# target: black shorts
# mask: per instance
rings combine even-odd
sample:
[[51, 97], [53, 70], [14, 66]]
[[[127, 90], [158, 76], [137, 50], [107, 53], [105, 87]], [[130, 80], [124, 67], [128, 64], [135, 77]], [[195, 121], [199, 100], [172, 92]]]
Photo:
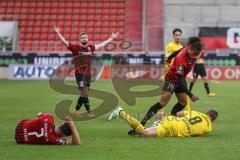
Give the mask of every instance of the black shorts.
[[[173, 93], [171, 94], [176, 93], [184, 93], [185, 91], [182, 86], [180, 86], [176, 84], [170, 83], [172, 82], [165, 81], [164, 84], [162, 91], [162, 92], [167, 91]], [[186, 85], [187, 87], [187, 84]]]
[[198, 64], [197, 62], [194, 66], [193, 75], [194, 78], [198, 78], [199, 74], [201, 77], [206, 77], [206, 72], [205, 65], [202, 63]]
[[80, 88], [90, 87], [91, 80], [91, 76], [88, 74], [75, 73], [75, 77], [77, 82], [77, 84], [80, 90]]

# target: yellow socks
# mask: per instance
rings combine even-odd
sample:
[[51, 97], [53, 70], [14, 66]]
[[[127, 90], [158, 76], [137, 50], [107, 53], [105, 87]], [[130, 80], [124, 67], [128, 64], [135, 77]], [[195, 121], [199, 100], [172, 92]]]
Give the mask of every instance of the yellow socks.
[[120, 116], [123, 120], [127, 121], [130, 126], [134, 129], [136, 129], [134, 130], [138, 133], [143, 133], [144, 129], [143, 125], [136, 119], [132, 117], [124, 111], [122, 111], [120, 112]]

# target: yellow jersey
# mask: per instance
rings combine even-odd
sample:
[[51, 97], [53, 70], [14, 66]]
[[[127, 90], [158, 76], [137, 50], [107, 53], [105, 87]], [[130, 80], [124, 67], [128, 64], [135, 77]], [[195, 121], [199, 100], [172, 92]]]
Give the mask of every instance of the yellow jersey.
[[187, 120], [190, 126], [191, 132], [191, 136], [195, 136], [207, 134], [211, 132], [212, 130], [212, 123], [211, 121], [206, 114], [200, 112], [194, 111], [184, 111], [184, 116], [180, 118]]
[[161, 125], [157, 126], [157, 129], [158, 137], [184, 137], [197, 136], [207, 134], [211, 132], [212, 130], [212, 125], [210, 120], [207, 116], [206, 114], [200, 112], [194, 111], [184, 111], [184, 116], [182, 117], [168, 116], [165, 118], [163, 120]]
[[173, 43], [175, 42], [171, 42], [167, 44], [165, 48], [165, 56], [166, 58], [170, 56], [173, 52], [177, 51], [183, 47], [179, 42], [179, 44]]

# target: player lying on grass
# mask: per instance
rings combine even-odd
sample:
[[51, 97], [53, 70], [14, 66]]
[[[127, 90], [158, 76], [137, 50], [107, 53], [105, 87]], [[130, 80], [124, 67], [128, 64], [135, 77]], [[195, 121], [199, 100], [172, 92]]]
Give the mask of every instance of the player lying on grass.
[[212, 122], [215, 121], [218, 115], [217, 111], [216, 111], [212, 109], [205, 113], [205, 114], [200, 112], [194, 111], [182, 111], [178, 112], [176, 117], [174, 116], [167, 116], [162, 119], [162, 121], [161, 125], [148, 128], [144, 128], [144, 127], [138, 120], [134, 118], [123, 110], [124, 109], [118, 106], [117, 107], [111, 114], [110, 113], [109, 120], [115, 118], [115, 117], [119, 117], [124, 120], [142, 137], [187, 137], [198, 136], [208, 134], [212, 131]]
[[[18, 144], [50, 144], [61, 145], [70, 144], [79, 145], [80, 143], [80, 138], [76, 128], [75, 127], [74, 123], [70, 117], [65, 117], [65, 122], [61, 125], [55, 127], [53, 115], [46, 113], [39, 113], [36, 118], [23, 120], [19, 123], [17, 125], [15, 133], [15, 139]], [[63, 137], [69, 136], [72, 135], [72, 139], [66, 139]]]

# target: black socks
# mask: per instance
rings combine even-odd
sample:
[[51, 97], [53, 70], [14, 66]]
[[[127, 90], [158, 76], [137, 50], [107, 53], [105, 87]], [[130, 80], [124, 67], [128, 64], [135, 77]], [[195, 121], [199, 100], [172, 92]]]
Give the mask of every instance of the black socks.
[[210, 91], [208, 83], [204, 83], [204, 86], [207, 93], [208, 95], [210, 92]]
[[158, 111], [159, 109], [163, 108], [160, 104], [159, 102], [157, 103], [150, 107], [150, 108], [143, 119], [142, 118], [141, 124], [144, 126], [147, 122], [147, 121], [153, 117]]
[[179, 103], [178, 103], [172, 108], [171, 112], [171, 116], [172, 115], [176, 116], [177, 112], [182, 111], [183, 110], [185, 106], [184, 106]]
[[88, 97], [84, 97], [80, 96], [78, 99], [77, 105], [76, 106], [76, 110], [78, 110], [82, 107], [83, 103], [85, 107], [87, 112], [90, 112], [90, 106]]

